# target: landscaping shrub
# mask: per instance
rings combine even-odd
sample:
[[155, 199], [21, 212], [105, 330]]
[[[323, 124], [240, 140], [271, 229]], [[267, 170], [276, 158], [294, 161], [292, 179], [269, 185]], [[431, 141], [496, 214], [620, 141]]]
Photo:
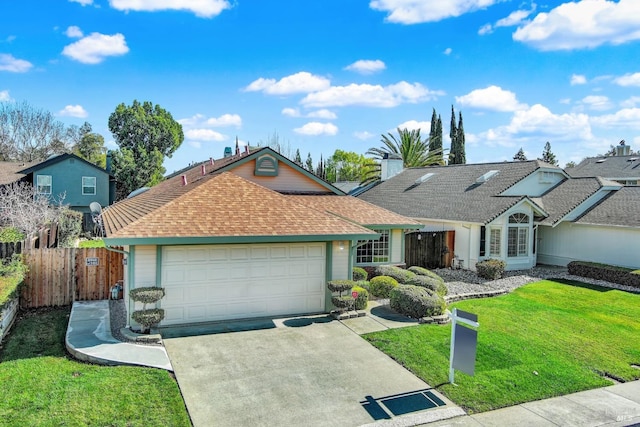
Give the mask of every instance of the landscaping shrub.
[[164, 310], [155, 308], [151, 309], [135, 311], [131, 315], [133, 320], [142, 325], [147, 329], [159, 323], [164, 317]]
[[164, 288], [154, 287], [139, 287], [141, 288], [136, 288], [129, 291], [129, 295], [132, 300], [145, 304], [154, 303], [160, 300], [165, 294]]
[[390, 292], [399, 285], [397, 281], [393, 277], [387, 276], [378, 276], [371, 279], [370, 284], [370, 288], [371, 294], [377, 297], [382, 298], [389, 298]]
[[14, 227], [5, 227], [0, 230], [0, 243], [10, 243], [21, 242], [25, 239], [25, 235], [21, 231]]
[[368, 302], [369, 296], [369, 292], [364, 288], [360, 286], [355, 286], [351, 289], [352, 293], [353, 291], [358, 292], [358, 296], [355, 301], [355, 306], [356, 310], [362, 310], [366, 309]]
[[366, 290], [370, 293], [370, 282], [365, 280], [360, 280], [362, 281], [357, 281], [356, 284], [358, 286], [365, 289]]
[[22, 255], [18, 254], [13, 254], [10, 259], [0, 259], [0, 277], [14, 276], [17, 275], [23, 276], [27, 271], [27, 266], [23, 262]]
[[79, 237], [82, 231], [82, 220], [83, 216], [82, 213], [74, 211], [70, 209], [64, 209], [59, 219], [58, 229], [59, 247], [73, 247], [76, 239]]
[[432, 271], [428, 269], [421, 267], [417, 266], [413, 266], [408, 268], [408, 272], [409, 271], [419, 276], [425, 276], [433, 278], [438, 280], [442, 282], [444, 282], [444, 280], [438, 275]]
[[443, 296], [447, 294], [447, 289], [442, 279], [438, 280], [432, 277], [424, 275], [418, 275], [410, 279], [405, 285], [410, 285], [423, 287], [428, 289], [438, 294]]
[[367, 280], [368, 276], [368, 273], [363, 268], [359, 267], [354, 267], [352, 270], [352, 277], [354, 281], [362, 281]]
[[478, 276], [490, 280], [495, 280], [501, 278], [503, 275], [505, 270], [506, 264], [504, 261], [496, 259], [488, 259], [476, 263], [476, 269]]
[[635, 270], [628, 268], [603, 264], [580, 261], [574, 261], [569, 263], [567, 267], [569, 274], [601, 280], [633, 287], [640, 288], [640, 270]]
[[375, 271], [376, 276], [388, 276], [393, 278], [399, 283], [406, 283], [410, 279], [416, 275], [409, 271], [396, 266], [390, 265], [382, 265], [375, 268], [377, 269]]
[[351, 295], [347, 296], [346, 295], [344, 296], [332, 296], [331, 299], [332, 303], [336, 308], [343, 309], [352, 309], [353, 307], [354, 301]]
[[327, 287], [332, 292], [337, 292], [341, 295], [343, 292], [348, 291], [354, 286], [356, 285], [356, 282], [352, 280], [333, 280], [328, 282]]
[[392, 290], [390, 294], [390, 307], [397, 312], [412, 318], [421, 318], [427, 316], [433, 316], [442, 315], [446, 308], [446, 304], [444, 300], [441, 296], [426, 288], [418, 286], [408, 285], [401, 285]]

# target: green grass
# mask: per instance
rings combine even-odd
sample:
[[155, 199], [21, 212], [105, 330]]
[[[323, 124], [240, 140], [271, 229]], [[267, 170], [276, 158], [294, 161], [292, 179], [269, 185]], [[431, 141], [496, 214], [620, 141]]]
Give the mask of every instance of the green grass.
[[63, 342], [69, 315], [68, 309], [30, 311], [16, 322], [0, 353], [0, 381], [3, 397], [0, 401], [0, 424], [22, 426], [148, 426], [152, 425], [173, 426], [191, 426], [190, 421], [177, 385], [168, 372], [156, 369], [132, 367], [109, 367], [93, 365], [72, 360], [66, 355]]
[[101, 239], [95, 239], [93, 240], [82, 240], [78, 243], [78, 247], [81, 248], [101, 248], [105, 247], [105, 242]]
[[479, 323], [475, 377], [456, 371], [455, 378], [456, 385], [448, 384], [450, 325], [424, 325], [385, 331], [366, 335], [366, 339], [471, 413], [487, 411], [524, 402], [562, 395], [612, 384], [604, 375], [626, 381], [640, 378], [640, 370], [630, 365], [640, 365], [640, 295], [570, 282], [541, 281], [522, 287], [507, 295], [494, 298], [462, 301], [451, 306], [477, 314]]
[[15, 273], [7, 276], [0, 274], [0, 309], [11, 299], [17, 295], [18, 288], [21, 283], [23, 279], [23, 274], [19, 273]]

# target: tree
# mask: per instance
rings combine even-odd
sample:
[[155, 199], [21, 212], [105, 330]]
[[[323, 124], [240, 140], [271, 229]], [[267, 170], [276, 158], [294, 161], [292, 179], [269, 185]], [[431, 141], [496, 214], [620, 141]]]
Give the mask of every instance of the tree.
[[576, 166], [576, 163], [573, 161], [569, 161], [567, 164], [566, 162], [565, 169], [572, 168]]
[[[277, 131], [274, 131], [272, 135], [268, 136], [267, 141], [261, 140], [259, 141], [257, 147], [269, 147], [283, 156], [289, 159], [293, 158], [292, 157], [292, 149], [289, 141], [285, 141], [281, 139]], [[302, 160], [299, 165], [302, 166]]]
[[71, 145], [69, 139], [70, 135], [62, 122], [56, 120], [50, 112], [35, 108], [26, 102], [16, 103], [0, 103], [0, 161], [20, 161], [24, 162], [41, 161], [46, 159], [53, 155], [62, 154], [70, 151]]
[[513, 156], [513, 160], [516, 161], [526, 161], [527, 159], [522, 147], [521, 147], [517, 153]]
[[459, 120], [456, 135], [457, 142], [456, 144], [457, 150], [454, 159], [454, 163], [459, 164], [466, 164], [466, 149], [465, 147], [466, 141], [463, 123], [462, 113], [459, 111]]
[[165, 157], [171, 157], [184, 140], [182, 126], [174, 120], [171, 114], [158, 105], [154, 105], [147, 101], [140, 103], [135, 99], [130, 107], [123, 103], [117, 106], [115, 111], [110, 115], [108, 125], [120, 149], [113, 153], [113, 174], [121, 185], [118, 198], [123, 196], [140, 187], [154, 185], [162, 180], [165, 170], [162, 164]]
[[57, 200], [52, 200], [45, 196], [34, 196], [35, 190], [30, 184], [23, 182], [17, 182], [9, 185], [0, 186], [0, 226], [5, 227], [13, 227], [26, 234], [38, 231], [44, 225], [59, 221], [63, 208], [64, 195], [60, 195]]
[[310, 172], [313, 173], [314, 173], [314, 167], [312, 158], [310, 152], [309, 152], [306, 160], [305, 169]]
[[545, 144], [542, 155], [542, 157], [538, 159], [552, 165], [557, 165], [557, 162], [556, 157], [551, 151], [551, 147], [549, 142], [547, 141]]
[[321, 157], [315, 172], [316, 176], [317, 176], [322, 179], [326, 180], [327, 177], [326, 174], [325, 164], [323, 160], [322, 154], [321, 153]]
[[296, 149], [296, 155], [295, 153], [294, 163], [298, 164], [296, 165], [302, 166], [303, 163], [302, 162], [301, 155], [299, 149]]
[[[440, 159], [442, 159], [443, 152], [442, 133], [442, 121], [440, 115], [436, 115], [436, 111], [434, 107], [432, 115], [429, 139], [429, 152], [435, 155], [439, 154]], [[440, 160], [438, 163], [439, 164], [443, 163]]]
[[454, 109], [452, 104], [451, 110], [450, 131], [450, 137], [451, 143], [449, 155], [449, 159], [448, 164], [456, 164], [455, 157], [458, 151], [457, 142], [457, 129]]
[[87, 121], [78, 129], [79, 137], [79, 141], [73, 146], [73, 153], [86, 160], [104, 169], [106, 165], [106, 148], [104, 145], [104, 138], [102, 135], [92, 132], [92, 127]]
[[331, 157], [327, 159], [325, 164], [326, 180], [332, 183], [339, 181], [354, 181], [361, 182], [366, 178], [367, 174], [375, 165], [374, 161], [361, 154], [350, 151], [345, 151], [337, 149]]

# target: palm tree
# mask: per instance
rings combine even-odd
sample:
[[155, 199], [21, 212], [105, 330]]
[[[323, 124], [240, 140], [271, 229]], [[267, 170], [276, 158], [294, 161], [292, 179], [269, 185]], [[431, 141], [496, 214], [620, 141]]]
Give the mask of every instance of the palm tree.
[[365, 154], [372, 155], [377, 164], [376, 167], [368, 174], [363, 183], [369, 183], [380, 179], [380, 162], [387, 154], [395, 154], [400, 156], [403, 160], [403, 167], [420, 167], [434, 165], [444, 165], [442, 149], [429, 152], [429, 138], [423, 140], [420, 134], [420, 129], [412, 130], [397, 128], [398, 137], [392, 134], [382, 135], [381, 141], [383, 145], [380, 147], [372, 147]]

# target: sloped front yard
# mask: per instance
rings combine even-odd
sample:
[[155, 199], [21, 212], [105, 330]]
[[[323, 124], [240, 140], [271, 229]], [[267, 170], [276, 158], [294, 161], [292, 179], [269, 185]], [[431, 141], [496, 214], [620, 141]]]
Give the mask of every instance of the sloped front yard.
[[64, 349], [64, 339], [69, 313], [68, 308], [32, 311], [18, 320], [0, 351], [0, 381], [3, 397], [0, 401], [0, 425], [48, 426], [52, 425], [137, 426], [158, 425], [187, 426], [191, 424], [177, 385], [166, 371], [147, 368], [129, 367], [106, 367], [77, 362], [68, 358]]
[[640, 379], [640, 295], [573, 282], [563, 283], [545, 280], [521, 287], [508, 295], [494, 298], [463, 301], [450, 306], [478, 314], [479, 323], [477, 359], [474, 377], [456, 371], [456, 386], [448, 384], [450, 326], [423, 325], [414, 327], [390, 330], [366, 335], [366, 339], [470, 412], [481, 412], [521, 403], [612, 384], [609, 377], [624, 381]]

